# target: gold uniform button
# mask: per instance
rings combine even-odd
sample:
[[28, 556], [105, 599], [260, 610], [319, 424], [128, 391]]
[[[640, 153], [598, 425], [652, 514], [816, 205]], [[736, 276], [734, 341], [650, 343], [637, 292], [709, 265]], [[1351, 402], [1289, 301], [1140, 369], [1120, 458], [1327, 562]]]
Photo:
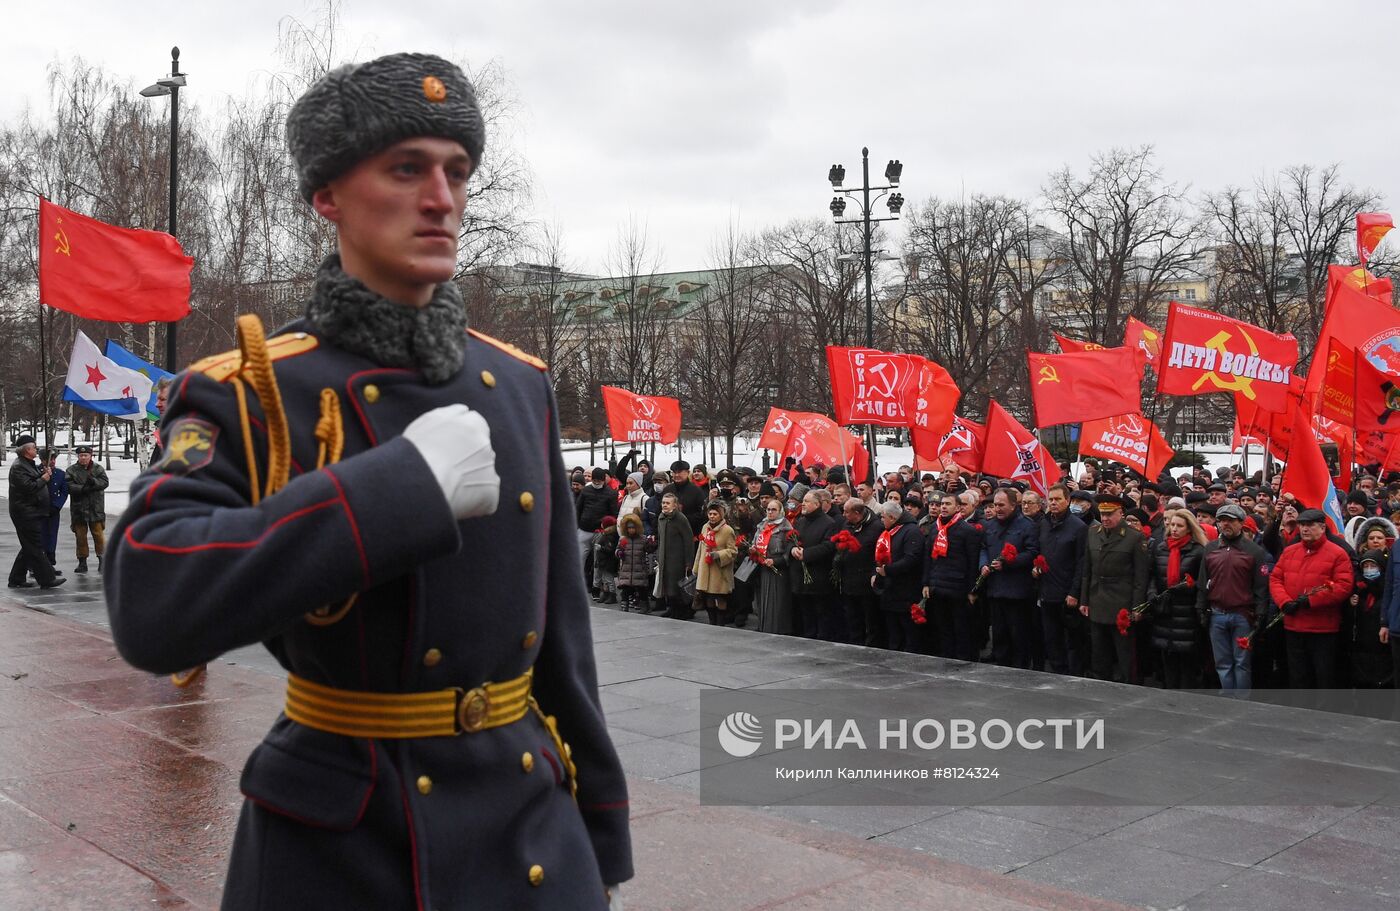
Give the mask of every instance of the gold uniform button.
[[371, 404], [377, 402], [380, 396], [380, 391], [377, 385], [369, 384], [364, 387], [363, 394], [365, 401]]
[[520, 508], [527, 513], [533, 510], [535, 503], [535, 498], [531, 492], [525, 491], [520, 494], [519, 500]]
[[435, 648], [430, 648], [424, 655], [423, 660], [423, 664], [428, 667], [434, 667], [439, 664], [442, 658], [442, 652]]
[[542, 884], [544, 877], [544, 871], [541, 865], [535, 864], [529, 868], [528, 878], [531, 885], [537, 887]]
[[522, 648], [527, 650], [534, 646], [539, 638], [535, 631], [530, 631], [522, 638]]
[[433, 782], [429, 776], [423, 775], [418, 778], [416, 784], [418, 789], [421, 794], [426, 795], [430, 793], [433, 787]]
[[532, 771], [534, 766], [534, 758], [530, 752], [525, 752], [521, 758], [521, 766], [524, 772], [528, 773]]
[[496, 380], [493, 374], [488, 370], [483, 370], [481, 373], [481, 379], [484, 385], [489, 388], [494, 388], [496, 385]]

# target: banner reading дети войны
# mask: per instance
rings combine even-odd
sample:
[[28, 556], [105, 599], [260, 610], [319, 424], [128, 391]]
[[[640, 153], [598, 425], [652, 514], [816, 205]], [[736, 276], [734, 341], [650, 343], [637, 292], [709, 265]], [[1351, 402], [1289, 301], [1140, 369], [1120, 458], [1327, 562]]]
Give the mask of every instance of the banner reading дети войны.
[[1175, 395], [1194, 395], [1218, 392], [1232, 392], [1266, 411], [1283, 412], [1288, 409], [1290, 383], [1298, 355], [1297, 340], [1290, 334], [1278, 335], [1256, 326], [1209, 311], [1187, 306], [1173, 301], [1170, 306], [1161, 355], [1158, 360], [1158, 392]]

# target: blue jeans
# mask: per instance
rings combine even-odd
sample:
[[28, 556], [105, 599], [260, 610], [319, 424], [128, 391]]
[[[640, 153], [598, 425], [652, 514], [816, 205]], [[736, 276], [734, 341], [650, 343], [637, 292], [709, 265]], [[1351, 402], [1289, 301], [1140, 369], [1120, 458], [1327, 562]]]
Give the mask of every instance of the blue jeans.
[[1217, 671], [1223, 691], [1251, 689], [1250, 652], [1237, 644], [1237, 640], [1250, 634], [1252, 627], [1246, 615], [1239, 613], [1225, 613], [1212, 610], [1210, 622], [1210, 638]]

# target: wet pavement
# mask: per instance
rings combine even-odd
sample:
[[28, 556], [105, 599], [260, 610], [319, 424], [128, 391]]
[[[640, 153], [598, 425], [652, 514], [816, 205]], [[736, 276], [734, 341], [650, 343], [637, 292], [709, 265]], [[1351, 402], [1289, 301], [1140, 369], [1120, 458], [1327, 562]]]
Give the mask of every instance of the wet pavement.
[[[1400, 908], [1400, 810], [1389, 807], [1071, 807], [702, 807], [696, 797], [701, 765], [699, 695], [703, 688], [901, 687], [955, 675], [1039, 695], [1073, 686], [1077, 695], [1180, 721], [1200, 713], [1190, 697], [745, 632], [593, 608], [601, 695], [633, 791], [633, 836], [639, 876], [625, 890], [629, 909], [1077, 909], [1144, 908], [1369, 910]], [[281, 708], [282, 672], [260, 647], [230, 654], [188, 691], [125, 666], [110, 644], [98, 575], [74, 576], [71, 535], [62, 535], [59, 558], [71, 581], [59, 590], [0, 590], [0, 909], [216, 908], [240, 800], [237, 783], [243, 761]], [[1283, 723], [1267, 715], [1277, 731], [1304, 734], [1273, 749], [1306, 760], [1307, 742], [1336, 740], [1358, 755], [1400, 751], [1395, 725], [1303, 713]], [[0, 531], [0, 560], [13, 560], [15, 539], [7, 523]]]

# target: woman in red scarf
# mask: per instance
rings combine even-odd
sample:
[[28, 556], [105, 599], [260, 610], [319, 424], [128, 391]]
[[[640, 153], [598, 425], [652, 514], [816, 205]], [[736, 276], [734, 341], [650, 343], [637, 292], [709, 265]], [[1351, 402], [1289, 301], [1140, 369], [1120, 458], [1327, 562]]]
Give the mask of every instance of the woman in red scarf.
[[1174, 509], [1164, 513], [1164, 537], [1153, 541], [1151, 547], [1153, 582], [1152, 628], [1151, 643], [1157, 654], [1157, 673], [1164, 688], [1198, 688], [1201, 684], [1201, 672], [1204, 667], [1204, 622], [1196, 610], [1197, 594], [1193, 580], [1198, 579], [1207, 538], [1193, 515], [1185, 509]]

